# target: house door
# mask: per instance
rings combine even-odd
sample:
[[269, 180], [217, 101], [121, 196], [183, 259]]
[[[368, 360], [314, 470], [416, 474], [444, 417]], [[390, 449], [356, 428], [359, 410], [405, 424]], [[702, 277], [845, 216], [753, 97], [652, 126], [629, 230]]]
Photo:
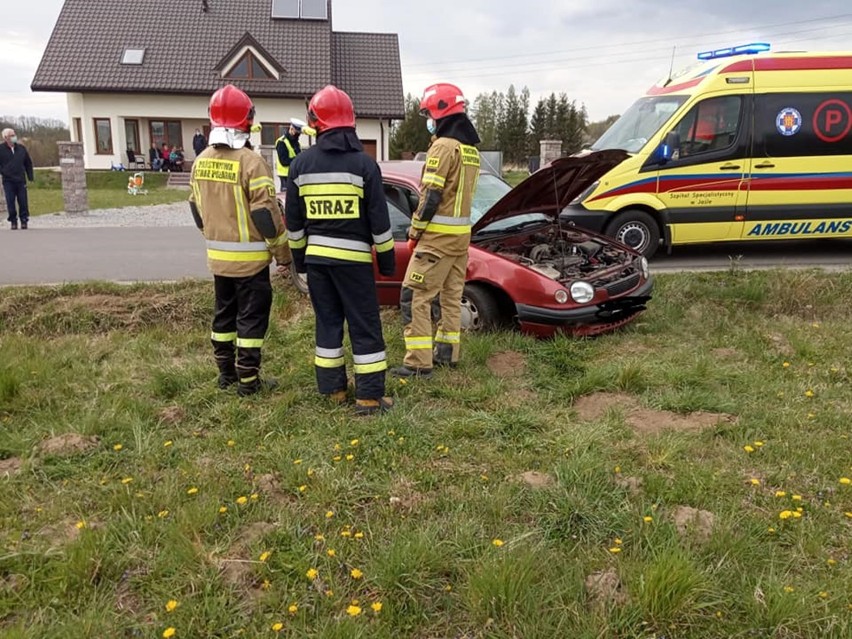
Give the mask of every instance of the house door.
[[364, 148], [364, 152], [368, 154], [372, 158], [377, 161], [377, 144], [376, 140], [369, 140], [365, 139], [361, 141]]
[[125, 119], [125, 139], [127, 148], [131, 150], [136, 154], [141, 154], [141, 148], [139, 134], [139, 124], [137, 119]]

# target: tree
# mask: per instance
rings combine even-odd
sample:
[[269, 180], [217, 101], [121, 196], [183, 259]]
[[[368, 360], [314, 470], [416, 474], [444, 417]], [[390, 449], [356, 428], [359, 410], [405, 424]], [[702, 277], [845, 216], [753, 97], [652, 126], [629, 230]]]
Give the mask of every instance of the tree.
[[406, 114], [404, 120], [393, 122], [390, 138], [390, 158], [395, 159], [401, 159], [404, 153], [415, 154], [428, 149], [431, 141], [431, 136], [426, 127], [426, 121], [419, 113], [420, 99], [408, 93], [406, 97]]
[[485, 93], [480, 94], [474, 99], [471, 110], [471, 117], [481, 141], [480, 148], [484, 150], [497, 150], [501, 149], [498, 133], [499, 125], [503, 118], [505, 98], [503, 94], [495, 91], [489, 94]]
[[498, 127], [497, 136], [504, 155], [504, 162], [517, 164], [521, 163], [526, 164], [527, 141], [529, 101], [529, 91], [525, 86], [519, 95], [514, 86], [510, 85], [505, 100], [505, 107]]
[[64, 122], [54, 119], [47, 119], [25, 116], [0, 116], [0, 129], [10, 128], [14, 129], [21, 143], [26, 146], [35, 166], [39, 167], [50, 166], [56, 166], [60, 163], [57, 142], [70, 140], [70, 133]]

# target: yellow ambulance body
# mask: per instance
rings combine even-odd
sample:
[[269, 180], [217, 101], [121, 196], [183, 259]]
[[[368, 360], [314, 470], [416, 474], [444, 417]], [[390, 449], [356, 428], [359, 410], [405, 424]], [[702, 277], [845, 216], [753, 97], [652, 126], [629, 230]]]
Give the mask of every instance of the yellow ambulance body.
[[650, 89], [593, 145], [592, 150], [623, 149], [632, 155], [603, 175], [561, 212], [560, 220], [604, 232], [650, 257], [662, 242], [666, 247], [693, 243], [852, 237], [852, 53], [753, 53], [769, 46], [763, 44], [700, 54], [705, 60]]

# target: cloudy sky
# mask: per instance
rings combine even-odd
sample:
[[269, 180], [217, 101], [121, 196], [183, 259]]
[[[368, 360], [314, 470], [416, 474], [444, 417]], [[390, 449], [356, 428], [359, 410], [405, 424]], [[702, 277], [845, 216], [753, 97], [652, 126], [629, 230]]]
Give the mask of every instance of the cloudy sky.
[[[435, 81], [455, 81], [472, 99], [478, 92], [528, 86], [534, 98], [552, 92], [564, 92], [586, 106], [593, 120], [622, 111], [654, 82], [668, 73], [674, 48], [676, 69], [692, 62], [699, 51], [755, 41], [769, 41], [775, 49], [852, 50], [852, 4], [847, 0], [604, 0], [495, 0], [335, 0], [333, 12], [335, 30], [397, 32], [400, 38], [405, 89], [419, 95], [423, 87]], [[4, 86], [0, 93], [0, 114], [67, 118], [64, 95], [29, 92], [29, 85], [64, 0], [3, 0], [2, 16], [5, 29], [0, 41], [0, 65]], [[190, 37], [182, 46], [192, 46]]]

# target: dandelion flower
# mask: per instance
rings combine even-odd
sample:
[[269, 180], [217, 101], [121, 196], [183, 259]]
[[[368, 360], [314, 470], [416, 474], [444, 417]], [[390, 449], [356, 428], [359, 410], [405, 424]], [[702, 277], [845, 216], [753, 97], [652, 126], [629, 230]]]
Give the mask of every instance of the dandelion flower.
[[344, 457], [347, 461], [351, 461], [354, 460], [354, 455], [352, 454], [348, 454]]
[[294, 465], [298, 465], [302, 464], [303, 460], [301, 459], [295, 459], [293, 462]]
[[504, 543], [501, 539], [496, 538], [492, 540], [492, 545], [496, 547], [501, 547], [505, 544]]
[[400, 386], [401, 385], [407, 385], [407, 380], [403, 379], [399, 379]]
[[795, 588], [791, 586], [787, 585], [783, 587], [784, 592], [789, 593], [790, 593], [794, 592]]
[[221, 514], [223, 514], [227, 512], [228, 510], [227, 506], [222, 505], [221, 507], [220, 505], [218, 512]]
[[348, 606], [345, 612], [350, 616], [354, 617], [358, 616], [362, 613], [362, 609], [358, 606], [353, 604]]
[[174, 610], [180, 605], [178, 601], [172, 599], [168, 601], [165, 605], [165, 610], [170, 613], [175, 611]]
[[352, 532], [349, 530], [343, 530], [340, 532], [340, 536], [346, 538], [348, 538], [352, 536]]
[[321, 533], [317, 533], [314, 537], [315, 540], [318, 541], [323, 541], [325, 538], [323, 534]]
[[793, 512], [789, 510], [785, 510], [779, 513], [779, 518], [783, 520], [789, 519], [793, 516]]
[[359, 444], [360, 443], [358, 439], [352, 439], [350, 442], [350, 446], [353, 447], [357, 447]]
[[751, 484], [757, 486], [759, 486], [761, 482], [760, 481], [759, 479], [755, 478], [751, 478], [750, 481]]
[[301, 485], [298, 487], [298, 491], [304, 493], [307, 489], [307, 485]]
[[282, 630], [284, 626], [282, 622], [277, 622], [273, 624], [272, 624], [271, 628], [274, 632], [278, 633]]
[[335, 463], [339, 462], [342, 460], [342, 456], [341, 455], [337, 455], [332, 458], [332, 459]]
[[268, 579], [264, 579], [261, 585], [261, 589], [265, 591], [269, 590], [271, 587], [271, 583]]
[[164, 509], [164, 510], [159, 511], [157, 516], [162, 519], [168, 517], [169, 513], [169, 510]]
[[170, 639], [170, 638], [175, 636], [176, 631], [174, 627], [168, 627], [163, 631], [162, 636], [165, 639]]
[[229, 439], [227, 442], [227, 446], [230, 447], [234, 447], [236, 442], [232, 439]]
[[377, 614], [381, 612], [382, 608], [382, 603], [380, 602], [375, 602], [371, 604], [371, 608], [375, 614]]
[[129, 484], [133, 482], [133, 478], [131, 477], [126, 477], [121, 480], [121, 483], [125, 485]]
[[325, 514], [326, 519], [330, 519], [334, 517], [334, 513], [332, 510], [328, 510]]
[[818, 596], [823, 599], [827, 599], [829, 597], [829, 593], [825, 591], [820, 591], [822, 592], [819, 592]]
[[306, 473], [307, 477], [311, 477], [315, 474], [315, 470], [313, 468], [309, 468]]
[[79, 530], [83, 530], [86, 526], [86, 522], [82, 520], [79, 520], [75, 525], [75, 527]]
[[827, 565], [832, 566], [836, 565], [837, 561], [832, 558], [830, 558], [826, 560]]
[[843, 514], [848, 518], [852, 518], [852, 512], [848, 512], [848, 511]]
[[614, 544], [619, 546], [623, 544], [623, 543], [622, 539], [618, 538], [615, 538], [614, 540]]
[[643, 518], [643, 522], [646, 523], [652, 523], [653, 521], [653, 517], [651, 516], [644, 516]]
[[336, 555], [336, 550], [332, 548], [329, 548], [327, 551], [327, 555], [330, 557], [335, 557]]
[[839, 483], [843, 485], [848, 485], [852, 484], [852, 479], [851, 479], [847, 477], [842, 477], [839, 479]]
[[790, 362], [786, 361], [781, 365], [785, 368], [789, 368], [791, 366]]
[[335, 451], [339, 451], [343, 448], [342, 447], [339, 443], [335, 443], [333, 447], [333, 448]]
[[755, 450], [756, 449], [752, 446], [750, 445], [745, 445], [743, 448], [743, 450], [747, 453], [753, 453]]
[[240, 505], [244, 505], [248, 502], [248, 498], [245, 496], [241, 496], [236, 499], [236, 503]]
[[350, 573], [350, 574], [353, 579], [361, 579], [363, 576], [363, 572], [356, 568], [353, 568]]
[[354, 538], [358, 539], [362, 539], [364, 537], [364, 533], [359, 531], [354, 534]]
[[253, 501], [257, 501], [259, 498], [259, 494], [257, 493], [253, 493], [250, 495], [250, 499]]
[[802, 517], [802, 513], [798, 510], [797, 511], [793, 511], [791, 514], [794, 519], [798, 519]]
[[758, 448], [763, 447], [765, 444], [765, 442], [761, 441], [757, 441], [753, 442], [753, 445]]
[[809, 398], [815, 397], [814, 396], [815, 394], [813, 390], [809, 389], [805, 391], [805, 396]]
[[795, 494], [790, 498], [794, 501], [800, 501], [802, 500], [802, 496], [797, 494]]
[[334, 596], [334, 591], [330, 589], [327, 589], [324, 594], [328, 598], [330, 598]]
[[618, 547], [611, 547], [610, 549], [609, 547], [609, 552], [613, 554], [617, 554], [621, 552], [622, 550], [622, 548]]
[[269, 551], [264, 551], [260, 556], [259, 558], [260, 562], [266, 562], [269, 558], [271, 556], [271, 552]]
[[774, 534], [776, 531], [777, 530], [773, 527], [769, 527], [767, 530], [770, 534]]
[[782, 498], [780, 497], [784, 497], [787, 495], [786, 491], [780, 490], [779, 490], [775, 492], [775, 497]]
[[187, 494], [189, 495], [193, 495], [198, 493], [198, 488], [196, 487], [191, 487], [187, 490]]
[[298, 605], [294, 603], [288, 607], [288, 612], [291, 614], [296, 614], [298, 611]]
[[170, 447], [173, 445], [173, 441], [172, 440], [168, 440], [164, 442], [163, 446], [166, 447]]
[[318, 576], [318, 572], [315, 568], [311, 568], [306, 571], [306, 577], [310, 580], [315, 580]]
[[123, 449], [123, 445], [121, 443], [117, 443], [113, 446], [113, 450], [117, 452], [122, 450]]

